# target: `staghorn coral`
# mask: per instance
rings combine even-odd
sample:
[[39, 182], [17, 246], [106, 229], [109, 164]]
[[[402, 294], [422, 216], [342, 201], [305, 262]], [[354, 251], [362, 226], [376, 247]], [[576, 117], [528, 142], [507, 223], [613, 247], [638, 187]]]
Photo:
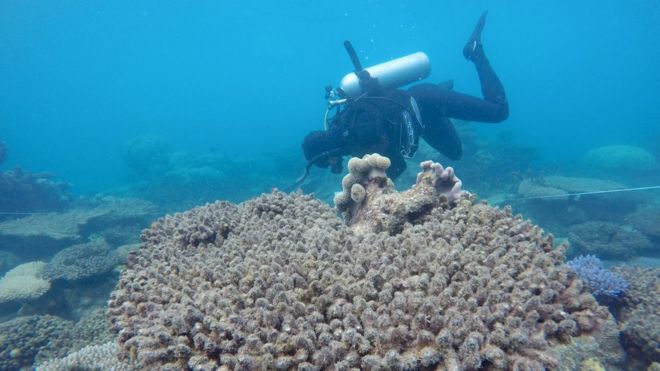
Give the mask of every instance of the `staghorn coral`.
[[[236, 206], [222, 201], [160, 219], [142, 234], [144, 244], [130, 259], [108, 304], [112, 329], [118, 334], [123, 358], [136, 359], [143, 368], [168, 370], [179, 369], [317, 369], [321, 368], [404, 369], [445, 367], [449, 369], [537, 369], [558, 367], [560, 361], [546, 352], [551, 345], [597, 329], [607, 313], [563, 262], [564, 247], [554, 248], [552, 237], [509, 211], [474, 203], [474, 197], [466, 193], [448, 203], [446, 180], [454, 187], [458, 183], [436, 164], [426, 163], [413, 190], [398, 193], [392, 189], [389, 180], [375, 177], [366, 186], [365, 205], [344, 224], [332, 209], [307, 195], [273, 192]], [[397, 201], [400, 211], [392, 214], [388, 201]], [[355, 181], [345, 181], [344, 190], [351, 189]], [[374, 216], [380, 223], [368, 222]]]
[[47, 264], [43, 262], [30, 262], [19, 265], [5, 274], [0, 281], [0, 303], [3, 303], [16, 300], [21, 301], [35, 299], [46, 293], [50, 288], [50, 281], [42, 276]]

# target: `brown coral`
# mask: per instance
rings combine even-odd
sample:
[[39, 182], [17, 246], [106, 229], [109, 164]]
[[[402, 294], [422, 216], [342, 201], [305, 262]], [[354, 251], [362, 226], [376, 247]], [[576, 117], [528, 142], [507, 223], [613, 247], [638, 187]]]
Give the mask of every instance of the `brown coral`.
[[616, 273], [621, 275], [629, 282], [630, 286], [622, 300], [622, 306], [620, 311], [619, 320], [621, 324], [624, 346], [633, 359], [648, 365], [653, 362], [660, 362], [660, 295], [660, 268], [620, 267], [615, 269]]
[[[393, 216], [379, 199], [397, 193], [388, 186], [389, 179], [364, 188], [369, 205], [350, 227], [336, 217], [333, 209], [307, 195], [273, 192], [237, 206], [219, 202], [161, 219], [143, 234], [144, 246], [131, 257], [109, 302], [109, 316], [119, 337], [123, 356], [135, 358], [145, 367], [164, 369], [190, 368], [204, 370], [222, 366], [233, 369], [316, 369], [320, 368], [409, 369], [444, 366], [448, 369], [530, 369], [555, 367], [559, 362], [544, 352], [548, 345], [596, 329], [605, 312], [563, 263], [563, 248], [553, 248], [553, 240], [538, 228], [505, 210], [474, 203], [474, 198], [466, 194], [450, 204], [436, 186], [439, 173], [430, 169], [413, 191], [399, 194], [400, 213]], [[379, 217], [379, 229], [363, 222], [364, 218]], [[348, 166], [363, 171], [362, 161]], [[350, 190], [355, 180], [344, 183], [344, 190]]]

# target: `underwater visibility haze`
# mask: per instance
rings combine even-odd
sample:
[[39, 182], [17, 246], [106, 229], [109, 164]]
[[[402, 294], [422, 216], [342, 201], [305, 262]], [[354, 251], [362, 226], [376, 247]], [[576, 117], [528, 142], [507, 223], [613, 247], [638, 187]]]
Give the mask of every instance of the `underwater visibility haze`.
[[[590, 369], [654, 370], [660, 368], [660, 66], [660, 4], [651, 0], [556, 2], [423, 0], [305, 1], [78, 1], [55, 2], [6, 0], [0, 3], [0, 370], [39, 369], [301, 369]], [[415, 99], [397, 119], [424, 130], [413, 158], [373, 155], [376, 141], [356, 150], [352, 131], [343, 132], [341, 151], [332, 146], [332, 128], [324, 128], [326, 86], [339, 87], [342, 78], [356, 69], [344, 45], [349, 40], [363, 68], [422, 51], [430, 61], [430, 75], [420, 83], [453, 83], [448, 101], [434, 101], [409, 85], [397, 86]], [[469, 99], [457, 93], [472, 95], [497, 115], [448, 115]], [[442, 111], [448, 130], [433, 138], [428, 127], [431, 107]], [[488, 11], [480, 38], [470, 38], [483, 11]], [[445, 147], [454, 133], [462, 155], [455, 156]], [[343, 113], [367, 99], [342, 102]], [[366, 97], [376, 95], [366, 79], [361, 81]], [[378, 131], [365, 124], [367, 135]]]

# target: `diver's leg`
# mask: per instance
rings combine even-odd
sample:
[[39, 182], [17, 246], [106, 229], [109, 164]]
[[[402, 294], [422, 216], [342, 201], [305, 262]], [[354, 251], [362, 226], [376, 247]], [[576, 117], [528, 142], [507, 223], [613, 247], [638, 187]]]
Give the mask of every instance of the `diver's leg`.
[[435, 117], [427, 115], [424, 120], [433, 121], [426, 125], [422, 134], [422, 138], [430, 145], [445, 156], [452, 160], [459, 160], [462, 156], [462, 143], [457, 133], [453, 124], [449, 118], [438, 116]]
[[475, 121], [493, 123], [501, 122], [508, 117], [508, 105], [495, 103], [488, 100], [446, 89], [440, 87], [434, 84], [428, 84], [427, 83], [414, 85], [408, 90], [416, 100], [420, 109], [422, 118], [425, 126], [429, 126], [437, 120], [427, 119], [430, 115], [437, 118], [437, 115], [468, 121]]
[[494, 103], [503, 105], [507, 104], [506, 96], [502, 84], [490, 64], [484, 52], [483, 45], [481, 41], [481, 33], [485, 24], [487, 12], [484, 12], [477, 23], [474, 30], [463, 49], [463, 53], [466, 58], [474, 63], [480, 80], [482, 93], [485, 99]]
[[508, 116], [509, 110], [503, 86], [486, 58], [480, 38], [480, 34], [485, 21], [485, 12], [467, 43], [463, 51], [466, 58], [474, 63], [480, 80], [483, 99], [454, 91], [434, 84], [417, 84], [408, 90], [418, 102], [421, 111], [434, 109], [444, 116], [464, 120], [496, 123], [505, 120]]

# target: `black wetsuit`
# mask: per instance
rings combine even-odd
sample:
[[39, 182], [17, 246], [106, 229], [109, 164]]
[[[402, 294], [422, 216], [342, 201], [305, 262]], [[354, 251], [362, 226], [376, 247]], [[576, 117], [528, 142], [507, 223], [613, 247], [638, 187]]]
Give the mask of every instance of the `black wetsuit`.
[[[485, 56], [482, 54], [474, 60], [480, 81], [483, 99], [454, 91], [449, 87], [426, 83], [414, 85], [407, 90], [391, 89], [376, 91], [349, 103], [331, 125], [344, 132], [344, 143], [342, 155], [363, 156], [364, 154], [377, 152], [390, 158], [392, 164], [387, 174], [393, 178], [399, 176], [406, 168], [402, 149], [406, 152], [405, 143], [407, 138], [406, 117], [413, 118], [414, 135], [422, 138], [434, 148], [452, 160], [459, 160], [462, 155], [462, 145], [450, 118], [464, 120], [495, 123], [505, 120], [508, 116], [509, 110], [503, 86]], [[417, 117], [411, 96], [418, 107], [419, 121]]]

